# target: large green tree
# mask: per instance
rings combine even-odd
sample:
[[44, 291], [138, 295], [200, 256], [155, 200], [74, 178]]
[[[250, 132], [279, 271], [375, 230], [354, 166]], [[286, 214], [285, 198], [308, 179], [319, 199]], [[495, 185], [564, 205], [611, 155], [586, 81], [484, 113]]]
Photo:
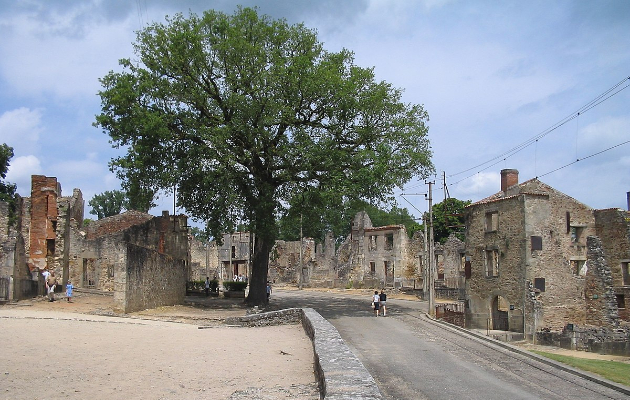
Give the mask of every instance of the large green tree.
[[251, 305], [265, 304], [269, 253], [278, 234], [276, 219], [296, 198], [317, 193], [321, 201], [333, 207], [353, 198], [384, 202], [394, 189], [416, 176], [422, 178], [432, 171], [426, 121], [429, 117], [422, 106], [402, 103], [400, 90], [385, 82], [376, 82], [373, 69], [356, 66], [351, 51], [327, 52], [317, 39], [316, 32], [301, 24], [293, 25], [258, 14], [254, 9], [240, 8], [232, 15], [211, 11], [186, 17], [180, 14], [149, 26], [138, 33], [134, 59], [121, 60], [122, 72], [111, 72], [101, 79], [102, 113], [96, 117], [96, 124], [109, 134], [114, 145], [126, 149], [126, 155], [113, 160], [111, 164], [123, 181], [128, 176], [139, 177], [144, 186], [159, 190], [178, 186], [177, 203], [195, 218], [206, 221], [213, 237], [217, 238], [243, 221], [255, 235], [251, 287], [246, 302]]

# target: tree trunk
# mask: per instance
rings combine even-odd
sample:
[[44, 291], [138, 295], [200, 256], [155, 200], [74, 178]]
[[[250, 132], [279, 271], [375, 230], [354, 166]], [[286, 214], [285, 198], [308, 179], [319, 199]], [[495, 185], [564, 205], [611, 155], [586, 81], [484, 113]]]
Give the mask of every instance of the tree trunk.
[[275, 241], [264, 235], [256, 235], [255, 239], [253, 259], [252, 272], [250, 282], [250, 288], [249, 293], [246, 299], [246, 303], [250, 306], [265, 306], [267, 303], [267, 288], [268, 267], [269, 255]]

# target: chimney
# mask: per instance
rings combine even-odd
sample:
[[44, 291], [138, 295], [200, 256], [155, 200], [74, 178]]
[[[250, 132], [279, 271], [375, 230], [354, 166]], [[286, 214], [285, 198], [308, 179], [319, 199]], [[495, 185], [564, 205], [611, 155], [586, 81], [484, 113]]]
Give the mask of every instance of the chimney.
[[502, 169], [501, 172], [501, 191], [505, 193], [509, 187], [518, 184], [518, 170], [514, 169]]

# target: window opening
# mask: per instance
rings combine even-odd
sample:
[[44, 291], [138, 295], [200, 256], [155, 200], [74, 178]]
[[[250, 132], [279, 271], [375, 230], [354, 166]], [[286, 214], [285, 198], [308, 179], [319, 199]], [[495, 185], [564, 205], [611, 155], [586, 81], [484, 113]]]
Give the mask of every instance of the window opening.
[[533, 251], [538, 250], [542, 250], [542, 237], [540, 236], [531, 236], [531, 250]]
[[490, 212], [486, 213], [485, 226], [486, 233], [487, 232], [493, 232], [498, 230], [498, 211], [492, 211], [494, 212]]
[[625, 296], [622, 294], [616, 294], [616, 299], [618, 308], [621, 309], [625, 309]]
[[391, 233], [385, 235], [385, 250], [392, 250], [394, 241], [393, 238], [393, 234]]
[[369, 236], [369, 240], [368, 247], [369, 251], [373, 252], [377, 251], [377, 236], [375, 235], [371, 235]]
[[498, 255], [498, 250], [495, 249], [491, 250], [486, 250], [485, 253], [486, 272], [486, 276], [491, 277], [497, 277], [499, 272]]
[[48, 239], [46, 240], [47, 248], [47, 256], [53, 256], [55, 253], [55, 239]]
[[623, 285], [628, 286], [630, 286], [630, 262], [626, 261], [625, 261], [621, 263], [622, 269], [623, 281]]
[[572, 271], [575, 276], [585, 276], [587, 272], [587, 269], [586, 260], [571, 260], [571, 265]]
[[534, 278], [534, 288], [540, 291], [541, 292], [545, 292], [545, 287], [546, 281], [545, 283], [545, 278]]

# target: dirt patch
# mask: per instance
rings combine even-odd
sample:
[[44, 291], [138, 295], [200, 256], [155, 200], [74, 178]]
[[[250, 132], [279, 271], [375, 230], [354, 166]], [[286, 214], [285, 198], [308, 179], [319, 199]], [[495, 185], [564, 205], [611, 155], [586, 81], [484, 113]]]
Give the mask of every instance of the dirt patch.
[[[158, 308], [125, 315], [117, 315], [112, 312], [113, 297], [78, 293], [71, 303], [61, 299], [52, 303], [40, 298], [0, 306], [0, 320], [3, 336], [3, 353], [0, 359], [0, 397], [15, 399], [83, 399], [87, 398], [134, 399], [319, 399], [313, 371], [313, 355], [312, 344], [299, 324], [254, 328], [228, 327], [221, 323], [225, 317], [245, 314], [246, 308], [241, 304], [219, 300], [205, 307], [192, 301], [190, 305]], [[211, 299], [199, 299], [209, 303]]]

